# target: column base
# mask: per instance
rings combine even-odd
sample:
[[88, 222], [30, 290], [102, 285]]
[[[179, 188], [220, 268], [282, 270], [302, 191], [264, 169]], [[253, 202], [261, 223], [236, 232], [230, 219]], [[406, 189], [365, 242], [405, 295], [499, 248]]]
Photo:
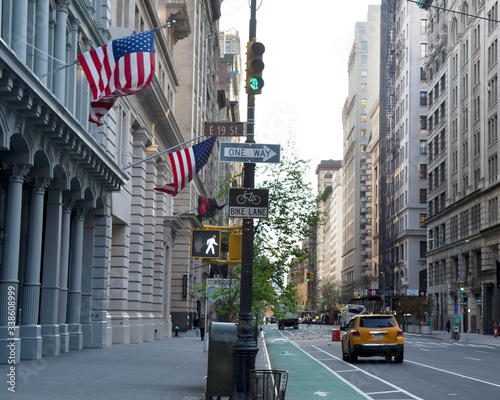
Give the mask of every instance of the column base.
[[83, 333], [81, 329], [81, 324], [77, 323], [73, 324], [69, 324], [69, 344], [70, 350], [82, 350], [83, 346]]
[[93, 347], [92, 326], [91, 324], [82, 324], [81, 329], [82, 327], [83, 341], [83, 348], [91, 348]]
[[119, 343], [130, 344], [130, 323], [128, 314], [125, 312], [116, 312], [112, 311], [108, 313], [108, 318], [111, 322], [112, 334], [112, 343]]
[[142, 322], [142, 314], [138, 313], [134, 314], [136, 315], [130, 315], [130, 343], [137, 344], [143, 343], [144, 341], [144, 326]]
[[91, 346], [94, 348], [103, 348], [107, 346], [107, 321], [91, 321], [92, 338], [92, 342]]
[[60, 356], [60, 344], [59, 325], [55, 325], [49, 324], [45, 325], [43, 324], [41, 325], [42, 329], [41, 332], [43, 345], [42, 348], [42, 356]]
[[[21, 359], [21, 341], [19, 338], [19, 327], [15, 326], [14, 330], [9, 330], [7, 326], [0, 326], [0, 364], [9, 364], [14, 365], [19, 363]], [[15, 334], [11, 335], [12, 331]]]
[[60, 351], [61, 353], [65, 353], [69, 352], [69, 339], [68, 324], [59, 324], [60, 342]]
[[41, 325], [20, 325], [20, 337], [22, 342], [21, 353], [21, 359], [30, 360], [37, 360], [42, 358], [42, 349], [43, 341], [41, 335]]

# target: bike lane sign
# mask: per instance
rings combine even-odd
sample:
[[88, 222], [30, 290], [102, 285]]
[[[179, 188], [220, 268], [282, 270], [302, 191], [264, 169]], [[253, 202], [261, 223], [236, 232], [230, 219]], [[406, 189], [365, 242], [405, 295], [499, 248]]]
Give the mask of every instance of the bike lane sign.
[[269, 198], [269, 189], [239, 188], [229, 188], [229, 199], [228, 203], [229, 207], [229, 218], [268, 218]]

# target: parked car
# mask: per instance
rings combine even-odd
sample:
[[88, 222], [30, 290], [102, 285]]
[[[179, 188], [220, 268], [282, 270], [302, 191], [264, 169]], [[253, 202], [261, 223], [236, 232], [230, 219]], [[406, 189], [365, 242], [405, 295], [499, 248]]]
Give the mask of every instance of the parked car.
[[396, 363], [402, 363], [404, 358], [404, 338], [403, 331], [400, 329], [396, 320], [393, 315], [358, 315], [350, 320], [345, 333], [341, 338], [342, 355], [343, 361], [356, 362], [360, 356], [365, 357], [379, 356], [384, 357], [389, 363], [393, 356]]

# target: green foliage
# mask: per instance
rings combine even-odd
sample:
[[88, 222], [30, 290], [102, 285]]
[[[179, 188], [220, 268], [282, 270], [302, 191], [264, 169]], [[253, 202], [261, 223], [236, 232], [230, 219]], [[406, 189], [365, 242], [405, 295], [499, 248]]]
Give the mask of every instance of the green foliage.
[[[282, 317], [288, 312], [297, 313], [297, 294], [296, 285], [285, 281], [286, 274], [297, 268], [299, 262], [305, 262], [311, 257], [307, 249], [301, 250], [301, 242], [314, 234], [314, 227], [321, 219], [317, 207], [317, 202], [310, 183], [305, 180], [308, 175], [308, 162], [300, 159], [293, 148], [293, 144], [289, 143], [282, 151], [282, 162], [278, 164], [268, 164], [263, 168], [257, 168], [256, 176], [263, 176], [258, 187], [269, 189], [269, 219], [259, 219], [254, 228], [254, 248], [252, 286], [252, 311], [257, 315], [270, 307], [277, 317]], [[218, 289], [215, 293], [221, 300], [218, 306], [218, 315], [224, 315], [224, 319], [230, 320], [239, 314], [239, 281], [241, 265], [230, 267], [236, 284]], [[234, 187], [236, 179], [228, 174], [217, 196], [227, 198], [229, 187]]]

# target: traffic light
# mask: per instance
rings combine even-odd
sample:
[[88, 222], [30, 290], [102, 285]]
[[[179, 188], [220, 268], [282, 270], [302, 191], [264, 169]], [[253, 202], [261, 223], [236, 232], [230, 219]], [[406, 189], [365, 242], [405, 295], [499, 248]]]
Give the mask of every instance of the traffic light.
[[460, 291], [462, 291], [462, 293], [465, 289], [464, 285], [464, 281], [461, 281], [460, 284]]
[[260, 94], [264, 85], [264, 82], [262, 78], [262, 72], [264, 68], [264, 62], [262, 61], [263, 55], [265, 51], [265, 46], [259, 42], [258, 43], [254, 37], [253, 40], [247, 43], [247, 58], [246, 81], [246, 93], [251, 94]]
[[192, 231], [191, 242], [191, 257], [196, 258], [219, 258], [221, 249], [221, 230], [196, 229]]
[[360, 299], [361, 299], [361, 293], [359, 292], [357, 292], [357, 298]]
[[228, 258], [231, 260], [241, 260], [242, 256], [242, 234], [240, 233], [233, 233], [229, 235], [229, 251]]

